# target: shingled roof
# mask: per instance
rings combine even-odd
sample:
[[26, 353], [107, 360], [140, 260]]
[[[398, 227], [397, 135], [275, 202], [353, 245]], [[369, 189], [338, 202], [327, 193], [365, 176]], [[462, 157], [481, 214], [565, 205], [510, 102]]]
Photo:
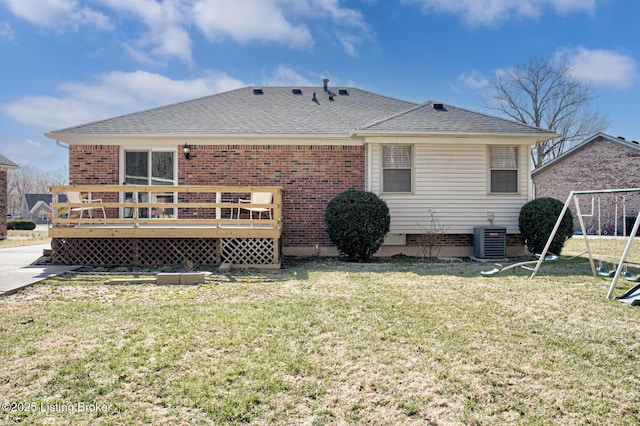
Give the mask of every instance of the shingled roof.
[[0, 154], [0, 169], [15, 169], [19, 166], [4, 156]]
[[550, 132], [523, 124], [445, 104], [430, 101], [366, 125], [358, 129], [362, 133], [370, 132], [427, 133], [449, 133], [498, 134], [502, 133], [511, 134], [532, 134], [549, 135]]
[[263, 135], [308, 135], [349, 137], [355, 132], [386, 132], [497, 133], [550, 135], [545, 131], [506, 120], [446, 105], [436, 109], [433, 102], [421, 104], [391, 98], [355, 88], [291, 87], [246, 87], [214, 95], [51, 132], [46, 136], [59, 140], [71, 139], [81, 136], [138, 136], [177, 137]]
[[263, 135], [267, 134], [296, 135], [347, 135], [359, 125], [413, 107], [414, 103], [399, 100], [353, 88], [325, 92], [322, 87], [305, 87], [301, 88], [283, 87], [248, 87], [171, 105], [51, 132], [50, 136], [69, 134], [154, 135]]

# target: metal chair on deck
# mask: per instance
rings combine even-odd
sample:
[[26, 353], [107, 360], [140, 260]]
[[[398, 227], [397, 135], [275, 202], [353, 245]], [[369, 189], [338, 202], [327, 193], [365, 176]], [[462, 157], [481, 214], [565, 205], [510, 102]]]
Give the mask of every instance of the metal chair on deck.
[[[273, 196], [273, 192], [252, 192], [250, 199], [239, 199], [239, 203], [262, 204], [272, 204]], [[249, 211], [251, 221], [253, 218], [253, 212], [259, 212], [259, 219], [261, 219], [261, 214], [264, 212], [268, 212], [269, 216], [269, 219], [272, 219], [272, 215], [271, 208], [261, 207], [246, 207], [240, 206], [240, 209]]]
[[[74, 191], [69, 191], [66, 193], [67, 197], [67, 201], [70, 203], [102, 203], [102, 199], [97, 199], [89, 200], [91, 199], [82, 198], [80, 192]], [[106, 214], [103, 206], [88, 206], [86, 207], [71, 207], [70, 212], [78, 213], [81, 219], [84, 211], [88, 211], [90, 219], [92, 217], [92, 210], [101, 210], [105, 219], [106, 219]]]

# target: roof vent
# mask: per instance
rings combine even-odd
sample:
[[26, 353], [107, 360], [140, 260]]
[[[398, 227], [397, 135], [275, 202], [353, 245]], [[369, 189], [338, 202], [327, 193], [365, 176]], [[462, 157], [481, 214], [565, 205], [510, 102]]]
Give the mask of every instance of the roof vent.
[[324, 78], [322, 79], [323, 83], [323, 88], [325, 92], [328, 91], [328, 84], [330, 80], [328, 78]]
[[331, 95], [328, 97], [329, 101], [333, 101], [335, 100], [333, 95]]
[[350, 95], [349, 94], [348, 90], [346, 89], [339, 89], [338, 91], [339, 95], [346, 96]]
[[316, 92], [313, 92], [313, 94], [312, 101], [316, 103], [320, 103], [319, 102], [316, 96]]
[[295, 95], [301, 95], [303, 94], [301, 89], [297, 88], [293, 88], [295, 89], [292, 89], [292, 93]]
[[444, 110], [444, 105], [441, 103], [434, 103], [433, 105], [433, 109], [438, 110]]
[[640, 142], [633, 140], [632, 143], [639, 145], [640, 145]]
[[626, 137], [619, 136], [617, 138], [623, 141], [627, 140], [624, 138]]
[[253, 90], [253, 94], [256, 95], [262, 95], [264, 94], [263, 89], [259, 88], [254, 88]]

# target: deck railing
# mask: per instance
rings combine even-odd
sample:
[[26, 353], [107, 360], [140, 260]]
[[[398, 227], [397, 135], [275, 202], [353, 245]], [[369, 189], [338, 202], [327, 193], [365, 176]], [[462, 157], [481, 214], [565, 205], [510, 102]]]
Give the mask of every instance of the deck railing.
[[[282, 187], [277, 187], [166, 185], [73, 185], [71, 186], [52, 186], [52, 228], [84, 228], [105, 225], [128, 228], [181, 227], [187, 226], [213, 228], [231, 227], [240, 228], [263, 228], [280, 229], [282, 220]], [[250, 201], [256, 194], [271, 194], [271, 202], [264, 204]], [[67, 201], [62, 202], [60, 196], [64, 193], [79, 193], [81, 200], [73, 202], [71, 197], [67, 196]]]
[[[187, 263], [203, 265], [228, 264], [237, 267], [255, 267], [278, 268], [280, 264], [280, 239], [282, 232], [282, 187], [207, 186], [179, 185], [175, 186], [143, 185], [78, 185], [78, 186], [51, 186], [53, 212], [49, 234], [52, 239], [52, 262], [64, 264], [110, 265], [182, 265]], [[68, 196], [66, 202], [59, 196], [64, 193]]]

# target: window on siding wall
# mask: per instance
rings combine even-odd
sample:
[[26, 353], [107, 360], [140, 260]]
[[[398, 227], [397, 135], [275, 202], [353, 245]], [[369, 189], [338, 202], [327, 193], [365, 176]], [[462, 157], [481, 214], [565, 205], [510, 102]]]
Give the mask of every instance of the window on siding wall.
[[518, 147], [514, 146], [494, 146], [490, 148], [490, 193], [518, 193]]
[[408, 145], [383, 145], [383, 192], [412, 192], [412, 146]]

